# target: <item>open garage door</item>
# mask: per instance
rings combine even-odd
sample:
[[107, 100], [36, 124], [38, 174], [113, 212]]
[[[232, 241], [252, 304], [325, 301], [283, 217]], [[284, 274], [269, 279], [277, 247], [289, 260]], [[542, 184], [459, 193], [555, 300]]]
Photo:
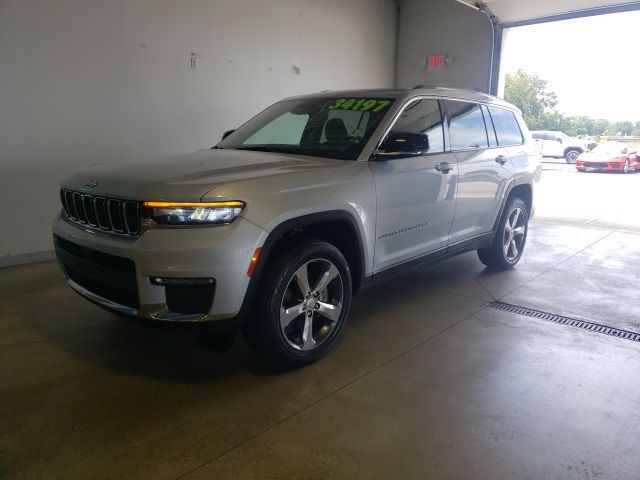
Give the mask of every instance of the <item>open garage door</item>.
[[487, 0], [483, 2], [504, 28], [551, 21], [563, 20], [585, 16], [613, 13], [640, 9], [640, 2], [622, 2], [618, 0], [542, 0], [538, 1], [522, 0]]
[[[553, 312], [561, 311], [572, 318], [595, 319], [602, 324], [623, 326], [625, 313], [614, 313], [614, 306], [635, 304], [635, 295], [626, 293], [627, 286], [637, 283], [638, 275], [624, 276], [640, 255], [637, 246], [640, 218], [637, 214], [637, 192], [640, 187], [640, 98], [637, 80], [640, 76], [640, 66], [633, 56], [640, 19], [640, 2], [590, 1], [553, 1], [489, 0], [482, 8], [494, 15], [495, 31], [494, 70], [498, 95], [515, 104], [522, 110], [543, 157], [543, 172], [535, 196], [537, 226], [548, 228], [547, 235], [556, 235], [571, 228], [574, 242], [579, 235], [606, 235], [589, 254], [578, 254], [575, 259], [553, 269], [554, 274], [563, 273], [562, 280], [548, 276], [543, 280], [531, 282], [528, 290], [507, 296], [507, 303]], [[640, 331], [637, 323], [624, 325], [635, 332]]]

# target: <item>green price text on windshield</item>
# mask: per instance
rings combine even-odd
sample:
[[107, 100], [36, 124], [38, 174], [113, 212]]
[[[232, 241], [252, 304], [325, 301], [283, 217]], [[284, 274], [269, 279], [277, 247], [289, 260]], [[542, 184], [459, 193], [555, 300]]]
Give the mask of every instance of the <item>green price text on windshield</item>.
[[379, 112], [385, 109], [392, 103], [390, 100], [374, 99], [352, 98], [342, 98], [335, 101], [334, 103], [327, 105], [326, 109], [333, 110], [337, 110], [368, 111]]

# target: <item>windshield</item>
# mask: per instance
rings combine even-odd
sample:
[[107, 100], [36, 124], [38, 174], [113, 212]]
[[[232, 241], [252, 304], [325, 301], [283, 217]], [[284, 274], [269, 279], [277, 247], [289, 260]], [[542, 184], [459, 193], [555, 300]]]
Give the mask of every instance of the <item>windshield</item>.
[[592, 152], [599, 154], [615, 154], [617, 155], [626, 152], [626, 145], [618, 143], [608, 143], [596, 147]]
[[395, 99], [373, 97], [333, 98], [324, 97], [286, 100], [273, 105], [250, 120], [218, 144], [219, 149], [253, 150], [315, 156], [355, 161]]

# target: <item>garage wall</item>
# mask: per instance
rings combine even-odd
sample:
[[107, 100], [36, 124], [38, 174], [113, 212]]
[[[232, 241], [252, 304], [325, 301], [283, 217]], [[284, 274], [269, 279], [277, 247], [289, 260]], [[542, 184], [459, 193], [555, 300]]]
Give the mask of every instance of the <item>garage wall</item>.
[[[406, 88], [421, 84], [455, 87], [489, 92], [490, 55], [492, 31], [490, 22], [486, 15], [452, 0], [400, 0], [400, 7], [398, 54], [398, 63], [396, 81], [398, 87]], [[434, 54], [446, 54], [452, 57], [453, 63], [443, 68], [429, 71], [426, 66], [427, 57]]]
[[[327, 89], [385, 87], [393, 86], [396, 11], [393, 0], [58, 0], [0, 0], [0, 197], [3, 221], [0, 230], [0, 266], [51, 256], [50, 222], [58, 208], [57, 181], [79, 166], [124, 159], [133, 163], [145, 157], [207, 148], [216, 143], [223, 131], [233, 127], [282, 97]], [[198, 69], [190, 68], [191, 52], [198, 54]]]

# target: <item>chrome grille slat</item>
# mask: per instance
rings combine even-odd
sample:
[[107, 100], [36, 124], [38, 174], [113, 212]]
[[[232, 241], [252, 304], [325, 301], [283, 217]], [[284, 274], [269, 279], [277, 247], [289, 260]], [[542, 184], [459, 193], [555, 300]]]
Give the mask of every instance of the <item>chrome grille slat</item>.
[[124, 228], [123, 211], [120, 207], [121, 207], [122, 202], [118, 200], [112, 199], [107, 200], [107, 208], [109, 216], [110, 225], [113, 231], [117, 233], [123, 233], [125, 232]]
[[140, 226], [138, 202], [103, 197], [80, 193], [65, 189], [61, 189], [60, 196], [64, 214], [70, 221], [111, 233], [124, 236], [134, 237], [138, 235]]
[[69, 215], [71, 219], [77, 220], [77, 215], [75, 211], [75, 207], [73, 199], [73, 192], [67, 191], [65, 191], [65, 196], [69, 210]]
[[81, 223], [86, 223], [86, 218], [84, 215], [84, 213], [82, 205], [82, 194], [75, 192], [73, 194], [73, 199], [74, 207], [77, 217], [78, 221]]
[[126, 231], [130, 234], [134, 234], [138, 232], [140, 223], [139, 216], [139, 205], [137, 202], [125, 201], [123, 204], [123, 208], [125, 227]]
[[129, 232], [129, 227], [126, 212], [126, 202], [122, 202], [122, 205], [121, 205], [124, 223], [124, 229], [128, 234]]

